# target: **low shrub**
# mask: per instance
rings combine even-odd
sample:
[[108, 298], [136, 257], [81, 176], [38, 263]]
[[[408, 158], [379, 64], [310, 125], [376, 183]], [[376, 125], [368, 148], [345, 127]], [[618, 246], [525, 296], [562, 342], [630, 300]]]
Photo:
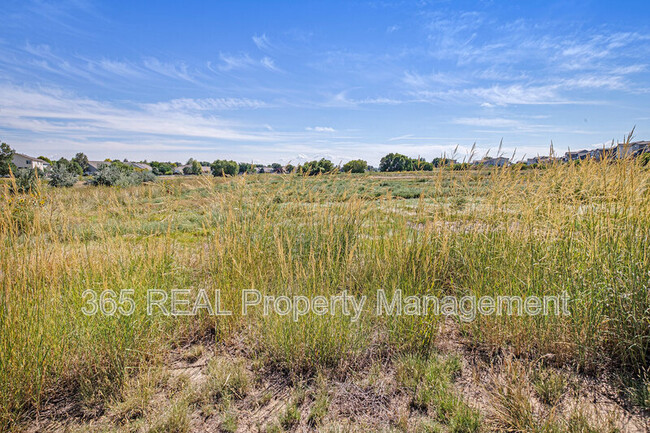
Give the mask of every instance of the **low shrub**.
[[78, 176], [64, 167], [59, 165], [55, 165], [49, 175], [49, 184], [54, 187], [71, 187], [78, 181]]
[[17, 170], [14, 178], [11, 183], [11, 191], [14, 193], [35, 193], [39, 191], [40, 187], [40, 178], [39, 174], [36, 170], [30, 169], [24, 169], [22, 168]]
[[149, 182], [154, 181], [156, 177], [153, 173], [146, 171], [135, 171], [133, 167], [127, 166], [118, 162], [115, 162], [110, 165], [100, 165], [99, 169], [92, 178], [90, 182], [93, 185], [100, 185], [125, 187], [134, 185], [138, 185], [144, 182]]

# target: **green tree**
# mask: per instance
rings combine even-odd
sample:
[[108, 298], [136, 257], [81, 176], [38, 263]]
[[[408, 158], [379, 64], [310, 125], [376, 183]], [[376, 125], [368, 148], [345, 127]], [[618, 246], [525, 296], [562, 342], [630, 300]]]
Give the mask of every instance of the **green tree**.
[[285, 168], [286, 172], [288, 173], [292, 173], [294, 171], [295, 167], [291, 164], [287, 164]]
[[454, 161], [450, 159], [441, 157], [437, 157], [432, 160], [432, 163], [434, 167], [439, 167], [446, 166], [450, 165], [454, 163]]
[[72, 172], [77, 174], [78, 175], [83, 175], [84, 171], [83, 167], [76, 161], [71, 161], [70, 166], [71, 164], [71, 170]]
[[59, 167], [77, 175], [83, 175], [83, 169], [76, 160], [68, 160], [62, 156], [61, 158], [53, 163], [53, 167]]
[[359, 173], [363, 173], [366, 171], [367, 167], [367, 162], [363, 160], [352, 160], [344, 164], [342, 169], [344, 172]]
[[427, 162], [424, 158], [419, 157], [415, 159], [412, 159], [412, 170], [421, 171], [432, 171], [433, 167], [432, 163]]
[[233, 176], [237, 174], [239, 166], [235, 161], [229, 160], [231, 161], [225, 160], [216, 160], [210, 165], [213, 176], [223, 176], [228, 175]]
[[191, 158], [187, 161], [187, 166], [183, 168], [183, 174], [188, 175], [200, 175], [202, 172], [201, 166], [200, 162]]
[[9, 145], [5, 143], [0, 143], [0, 176], [9, 175], [10, 171], [16, 173], [16, 167], [12, 162], [15, 152]]
[[200, 162], [196, 160], [195, 159], [192, 163], [192, 174], [198, 175], [202, 174], [202, 167]]
[[307, 162], [301, 166], [300, 172], [301, 174], [312, 175], [322, 174], [327, 173], [331, 173], [334, 169], [334, 164], [329, 160], [323, 158], [317, 161], [316, 160]]
[[158, 176], [163, 175], [172, 175], [173, 173], [173, 168], [171, 163], [165, 162], [152, 161], [150, 164], [151, 165], [153, 174]]
[[238, 165], [238, 171], [240, 174], [247, 173], [253, 173], [255, 172], [254, 168], [251, 163], [244, 162], [240, 162]]
[[80, 152], [76, 154], [74, 158], [72, 158], [71, 162], [77, 163], [81, 168], [82, 169], [82, 173], [87, 171], [89, 167], [89, 163], [88, 158], [84, 153]]
[[383, 172], [388, 172], [411, 171], [414, 169], [414, 161], [410, 158], [404, 155], [397, 153], [389, 153], [380, 160], [379, 170]]
[[118, 160], [114, 160], [110, 165], [110, 167], [112, 167], [124, 173], [129, 173], [134, 171], [134, 167], [132, 165], [122, 162]]

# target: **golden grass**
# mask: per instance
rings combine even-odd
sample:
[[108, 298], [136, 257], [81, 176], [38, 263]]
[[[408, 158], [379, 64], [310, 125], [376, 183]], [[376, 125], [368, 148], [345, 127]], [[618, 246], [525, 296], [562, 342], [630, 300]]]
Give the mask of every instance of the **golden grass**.
[[[332, 295], [344, 289], [355, 295], [367, 294], [371, 303], [377, 289], [402, 290], [404, 294], [546, 295], [567, 292], [571, 298], [571, 317], [481, 317], [460, 329], [476, 345], [494, 349], [507, 347], [523, 356], [547, 355], [554, 363], [588, 369], [607, 367], [640, 371], [649, 367], [650, 345], [649, 297], [650, 171], [631, 161], [585, 162], [579, 165], [559, 165], [540, 170], [489, 169], [463, 172], [438, 171], [411, 175], [338, 175], [313, 177], [257, 175], [233, 178], [176, 179], [128, 188], [86, 187], [63, 190], [44, 188], [38, 194], [12, 195], [6, 187], [0, 198], [0, 430], [36, 413], [53, 395], [63, 395], [82, 406], [101, 405], [122, 389], [123, 382], [147, 366], [158, 364], [171, 347], [212, 334], [220, 342], [239, 341], [250, 355], [260, 357], [269, 368], [310, 376], [324, 369], [338, 376], [371, 363], [373, 359], [405, 355], [426, 355], [437, 337], [439, 317], [378, 317], [366, 313], [357, 323], [344, 316], [305, 316], [296, 324], [289, 317], [256, 313], [247, 316], [174, 318], [145, 314], [146, 289], [221, 289], [224, 303], [238, 313], [241, 289], [258, 289], [266, 294]], [[83, 316], [83, 290], [134, 289], [137, 308], [132, 316]], [[180, 432], [186, 425], [170, 416]]]

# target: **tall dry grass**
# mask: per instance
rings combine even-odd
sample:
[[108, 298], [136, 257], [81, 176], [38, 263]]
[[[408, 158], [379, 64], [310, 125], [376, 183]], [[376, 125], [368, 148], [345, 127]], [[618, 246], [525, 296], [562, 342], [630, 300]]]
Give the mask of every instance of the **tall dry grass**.
[[[474, 344], [493, 349], [507, 348], [524, 356], [548, 355], [558, 363], [589, 369], [614, 367], [637, 371], [647, 369], [650, 343], [648, 286], [650, 282], [648, 244], [650, 221], [649, 171], [632, 161], [585, 161], [578, 165], [554, 165], [542, 170], [489, 169], [454, 172], [444, 170], [413, 176], [341, 175], [310, 178], [256, 175], [227, 179], [178, 179], [122, 189], [93, 187], [58, 190], [44, 188], [32, 195], [12, 195], [6, 187], [0, 198], [0, 428], [5, 429], [42, 408], [46, 401], [62, 397], [83, 407], [94, 407], [121, 391], [123, 381], [149, 364], [162, 362], [167, 351], [175, 345], [214, 334], [219, 343], [234, 344], [276, 370], [309, 375], [323, 369], [340, 376], [377, 358], [427, 353], [438, 335], [439, 316], [378, 317], [373, 314], [376, 289], [407, 294], [543, 295], [569, 293], [571, 317], [479, 317], [475, 323], [461, 324], [461, 330]], [[365, 313], [357, 323], [344, 316], [304, 316], [298, 323], [279, 315], [262, 316], [260, 309], [245, 317], [239, 315], [240, 290], [254, 288], [268, 294], [333, 295], [345, 290], [352, 295], [369, 295]], [[221, 289], [224, 303], [235, 312], [234, 316], [173, 318], [145, 313], [146, 289]], [[137, 307], [133, 316], [83, 316], [81, 292], [87, 289], [134, 289]]]

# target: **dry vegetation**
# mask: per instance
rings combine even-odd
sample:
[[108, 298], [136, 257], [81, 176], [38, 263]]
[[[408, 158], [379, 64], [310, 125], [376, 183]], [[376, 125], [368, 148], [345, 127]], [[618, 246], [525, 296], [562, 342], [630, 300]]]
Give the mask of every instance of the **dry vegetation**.
[[[646, 409], [650, 403], [650, 382], [645, 378], [650, 364], [650, 241], [650, 171], [630, 160], [555, 166], [537, 170], [494, 169], [402, 175], [337, 175], [310, 177], [258, 175], [224, 178], [173, 179], [128, 188], [80, 187], [67, 190], [43, 189], [13, 196], [6, 187], [0, 198], [0, 430], [141, 431], [160, 432], [211, 431], [262, 431], [559, 432], [643, 431], [647, 426]], [[368, 294], [371, 302], [377, 289], [402, 290], [405, 294], [462, 295], [525, 295], [569, 294], [571, 316], [481, 317], [471, 324], [431, 315], [383, 317], [365, 313], [357, 323], [344, 316], [304, 316], [296, 323], [286, 316], [238, 315], [241, 289], [254, 288], [268, 294]], [[146, 314], [146, 289], [221, 289], [223, 300], [236, 314], [226, 317], [170, 317]], [[132, 316], [83, 316], [81, 292], [86, 289], [134, 289], [137, 308]]]

